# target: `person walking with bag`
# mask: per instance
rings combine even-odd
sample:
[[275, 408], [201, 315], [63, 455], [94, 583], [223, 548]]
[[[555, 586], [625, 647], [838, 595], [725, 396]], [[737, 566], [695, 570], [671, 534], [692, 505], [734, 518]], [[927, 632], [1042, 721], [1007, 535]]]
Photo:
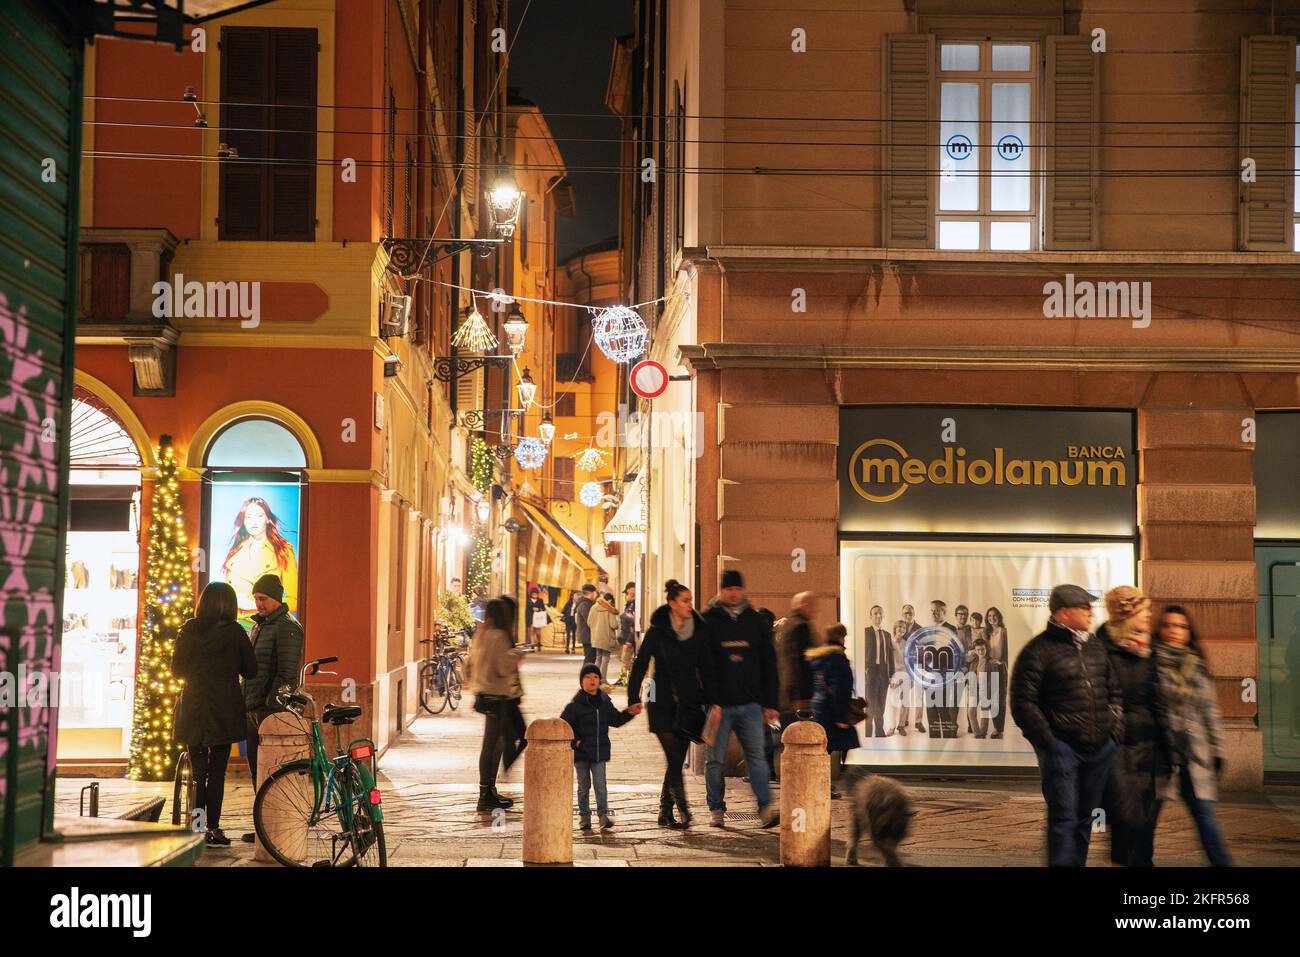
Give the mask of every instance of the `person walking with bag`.
[[195, 807], [204, 809], [205, 841], [208, 845], [227, 846], [231, 843], [220, 827], [226, 769], [232, 745], [246, 738], [246, 716], [239, 678], [254, 679], [258, 671], [253, 646], [238, 621], [238, 598], [232, 586], [223, 582], [210, 582], [201, 593], [195, 616], [182, 626], [176, 640], [171, 665], [172, 673], [186, 683], [175, 710], [174, 737], [187, 748], [196, 789]]
[[1221, 722], [1212, 680], [1197, 634], [1186, 609], [1172, 604], [1162, 611], [1156, 630], [1155, 658], [1161, 694], [1167, 707], [1174, 770], [1164, 784], [1154, 812], [1157, 819], [1164, 800], [1181, 797], [1194, 819], [1203, 848], [1211, 866], [1233, 866], [1214, 809], [1225, 752]]
[[[253, 598], [258, 611], [252, 618], [254, 626], [249, 636], [257, 662], [256, 678], [244, 682], [243, 689], [247, 724], [246, 741], [247, 758], [253, 786], [257, 788], [257, 759], [261, 722], [271, 714], [287, 709], [275, 699], [282, 686], [296, 687], [303, 659], [305, 635], [300, 624], [291, 616], [289, 606], [283, 603], [284, 589], [279, 577], [269, 573], [260, 577], [253, 587]], [[244, 843], [254, 842], [254, 832], [247, 832], [240, 837]]]
[[807, 649], [804, 654], [811, 668], [813, 688], [811, 703], [813, 718], [825, 729], [827, 740], [827, 752], [835, 756], [831, 768], [832, 783], [836, 780], [842, 770], [847, 752], [862, 746], [854, 722], [862, 716], [852, 714], [854, 675], [845, 650], [847, 629], [842, 623], [836, 623], [826, 630], [826, 644]]
[[[687, 829], [692, 821], [683, 778], [683, 768], [690, 742], [700, 743], [705, 720], [703, 683], [701, 677], [701, 658], [707, 643], [707, 623], [694, 609], [691, 590], [671, 578], [665, 586], [666, 602], [653, 613], [632, 667], [628, 685], [629, 708], [642, 702], [642, 685], [651, 666], [655, 671], [646, 696], [649, 727], [658, 739], [664, 752], [666, 767], [660, 798], [659, 826], [677, 829]], [[674, 804], [681, 819], [674, 818]]]
[[513, 636], [515, 623], [511, 604], [497, 597], [484, 605], [484, 618], [472, 641], [467, 675], [470, 691], [475, 694], [475, 711], [486, 716], [479, 760], [479, 796], [476, 811], [482, 813], [511, 807], [514, 801], [496, 792], [497, 769], [503, 765], [507, 771], [522, 749], [523, 724], [519, 706], [522, 696], [522, 685], [519, 672], [521, 650], [515, 647]]
[[1162, 783], [1170, 772], [1167, 723], [1150, 636], [1150, 601], [1138, 588], [1121, 585], [1105, 593], [1108, 620], [1096, 634], [1105, 641], [1123, 693], [1124, 738], [1111, 764], [1102, 806], [1107, 816], [1107, 828], [1111, 836], [1111, 860], [1119, 866], [1152, 867], [1158, 781]]
[[546, 605], [541, 596], [541, 589], [535, 586], [530, 592], [527, 608], [529, 614], [528, 631], [529, 641], [524, 647], [528, 650], [540, 652], [542, 648], [542, 630], [549, 624], [550, 620]]

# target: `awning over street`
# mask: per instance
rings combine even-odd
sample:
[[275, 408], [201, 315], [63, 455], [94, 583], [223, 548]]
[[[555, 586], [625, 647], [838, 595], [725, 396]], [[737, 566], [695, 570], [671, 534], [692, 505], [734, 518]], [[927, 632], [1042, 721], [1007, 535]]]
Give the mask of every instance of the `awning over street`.
[[529, 539], [525, 547], [527, 580], [548, 586], [577, 589], [587, 582], [595, 582], [600, 566], [568, 531], [540, 506], [520, 499], [519, 503], [525, 514], [530, 528]]
[[645, 545], [648, 526], [648, 517], [646, 513], [645, 486], [643, 469], [627, 487], [620, 504], [604, 530], [605, 541], [632, 542]]

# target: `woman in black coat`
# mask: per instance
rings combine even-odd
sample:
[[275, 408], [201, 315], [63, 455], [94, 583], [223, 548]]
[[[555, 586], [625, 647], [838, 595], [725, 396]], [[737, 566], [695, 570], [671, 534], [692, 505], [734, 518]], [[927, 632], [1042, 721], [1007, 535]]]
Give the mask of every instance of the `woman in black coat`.
[[825, 644], [807, 649], [804, 653], [810, 665], [813, 682], [813, 696], [810, 703], [814, 720], [823, 726], [827, 737], [827, 751], [838, 755], [838, 767], [842, 768], [846, 752], [862, 747], [856, 729], [848, 720], [847, 710], [854, 691], [853, 673], [845, 651], [846, 628], [838, 623], [827, 629]]
[[246, 714], [239, 678], [251, 679], [257, 676], [257, 665], [252, 644], [237, 620], [238, 604], [234, 588], [223, 582], [210, 582], [202, 592], [195, 615], [182, 626], [174, 646], [171, 672], [186, 683], [175, 715], [174, 737], [188, 749], [196, 791], [196, 806], [205, 809], [207, 845], [230, 845], [220, 826], [225, 776], [231, 745], [246, 738]]
[[[691, 591], [675, 580], [669, 580], [665, 587], [667, 602], [653, 613], [631, 670], [628, 687], [628, 708], [641, 703], [642, 684], [652, 661], [655, 675], [647, 689], [646, 702], [650, 730], [656, 734], [665, 753], [666, 769], [660, 799], [659, 826], [677, 829], [688, 828], [692, 819], [686, 795], [682, 771], [688, 748], [692, 740], [699, 741], [704, 724], [704, 694], [700, 671], [702, 657], [707, 640], [707, 626], [704, 619], [693, 609]], [[682, 816], [679, 822], [673, 815], [674, 803]]]
[[1156, 784], [1168, 774], [1167, 720], [1150, 639], [1150, 604], [1143, 592], [1131, 586], [1120, 586], [1106, 593], [1108, 620], [1097, 633], [1104, 641], [1123, 692], [1124, 740], [1111, 763], [1103, 803], [1111, 839], [1111, 860], [1119, 866], [1152, 867], [1157, 812]]

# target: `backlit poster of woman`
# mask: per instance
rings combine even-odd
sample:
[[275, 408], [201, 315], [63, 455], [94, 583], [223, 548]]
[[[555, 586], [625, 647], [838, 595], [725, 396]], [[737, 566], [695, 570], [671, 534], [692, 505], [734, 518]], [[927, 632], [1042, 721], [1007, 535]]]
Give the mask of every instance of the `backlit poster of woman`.
[[288, 605], [291, 613], [298, 613], [298, 559], [294, 547], [282, 529], [281, 521], [264, 497], [244, 498], [234, 522], [227, 552], [220, 566], [221, 577], [235, 589], [241, 615], [252, 615], [256, 610], [252, 595], [252, 585], [263, 575], [269, 573], [279, 575], [284, 587], [284, 603]]

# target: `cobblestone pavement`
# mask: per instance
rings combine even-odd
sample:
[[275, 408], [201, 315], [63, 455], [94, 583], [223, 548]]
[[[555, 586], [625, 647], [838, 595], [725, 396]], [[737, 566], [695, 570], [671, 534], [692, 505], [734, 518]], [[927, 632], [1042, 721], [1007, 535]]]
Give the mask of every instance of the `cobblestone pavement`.
[[[468, 694], [458, 712], [420, 717], [380, 759], [389, 861], [394, 866], [520, 866], [522, 831], [522, 762], [497, 784], [500, 791], [517, 799], [502, 829], [476, 817], [478, 755], [483, 719], [472, 710]], [[687, 773], [687, 788], [697, 824], [688, 832], [666, 830], [656, 824], [664, 755], [642, 716], [612, 733], [613, 759], [607, 773], [615, 829], [574, 836], [574, 863], [587, 866], [760, 866], [778, 863], [778, 830], [761, 831], [748, 785], [739, 778], [727, 779], [728, 826], [722, 830], [706, 826], [703, 777]], [[905, 778], [919, 813], [902, 853], [907, 864], [927, 866], [1032, 866], [1042, 864], [1045, 809], [1036, 780]], [[1262, 795], [1228, 795], [1217, 805], [1221, 824], [1239, 865], [1300, 865], [1300, 789], [1275, 788]], [[526, 718], [556, 716], [575, 691], [580, 657], [547, 652], [526, 659], [523, 674]], [[208, 848], [199, 866], [253, 866], [252, 846], [238, 842], [238, 833], [251, 829], [252, 790], [247, 776], [228, 780], [222, 827], [235, 841], [231, 848]], [[1166, 804], [1157, 837], [1156, 860], [1161, 865], [1199, 866], [1204, 863], [1191, 819], [1179, 803]], [[170, 814], [171, 785], [115, 780], [101, 781], [100, 815], [107, 817], [154, 794], [166, 797]], [[842, 860], [849, 819], [847, 801], [833, 802], [832, 856], [837, 865]], [[58, 813], [75, 815], [82, 778], [60, 778], [57, 794]], [[1095, 866], [1107, 866], [1107, 838], [1095, 836], [1089, 861]], [[871, 866], [880, 859], [865, 841], [860, 859]], [[615, 688], [615, 703], [624, 702], [624, 690]]]

